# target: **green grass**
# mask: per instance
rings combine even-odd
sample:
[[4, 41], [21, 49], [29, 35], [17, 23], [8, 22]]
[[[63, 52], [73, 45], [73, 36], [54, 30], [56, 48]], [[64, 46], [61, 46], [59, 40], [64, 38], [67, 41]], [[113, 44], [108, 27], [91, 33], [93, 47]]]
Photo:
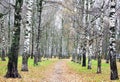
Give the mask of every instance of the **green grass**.
[[0, 61], [0, 76], [4, 75], [6, 72], [7, 66], [7, 62], [5, 61]]
[[[41, 71], [39, 70], [44, 70], [49, 66], [55, 62], [58, 60], [56, 59], [52, 59], [54, 60], [48, 59], [50, 60], [44, 59], [43, 58], [41, 63], [40, 61], [37, 66], [34, 66], [34, 59], [30, 59], [29, 57], [28, 64], [28, 68], [30, 72], [33, 71], [37, 70]], [[2, 77], [6, 74], [7, 68], [8, 58], [6, 58], [6, 61], [1, 61], [0, 59], [0, 76]], [[21, 70], [22, 61], [22, 57], [20, 56], [18, 59], [18, 70], [20, 74], [22, 73]], [[30, 74], [34, 76], [36, 76], [32, 74], [32, 73]], [[24, 78], [24, 74], [22, 74], [23, 76]]]
[[[91, 69], [87, 69], [87, 64], [86, 67], [83, 67], [79, 64], [71, 61], [67, 63], [68, 67], [73, 71], [74, 71], [80, 75], [80, 77], [81, 75], [83, 79], [87, 82], [110, 82], [110, 65], [105, 63], [104, 59], [102, 62], [102, 73], [100, 74], [95, 73], [97, 72], [97, 60], [92, 60], [92, 69], [90, 70]], [[118, 71], [120, 75], [120, 63], [116, 63], [118, 64]], [[120, 82], [120, 80], [116, 80], [115, 82]]]
[[[102, 64], [102, 73], [100, 74], [96, 74], [97, 68], [97, 62], [96, 60], [92, 60], [92, 69], [90, 70], [87, 69], [87, 65], [86, 67], [82, 67], [80, 64], [69, 61], [68, 60], [67, 64], [71, 71], [73, 71], [80, 75], [84, 81], [82, 82], [111, 82], [110, 77], [110, 67], [108, 63], [107, 65], [103, 59]], [[46, 70], [48, 74], [52, 65], [53, 67], [52, 63], [53, 64], [57, 61], [59, 60], [57, 59], [48, 59], [50, 60], [43, 59], [41, 59], [45, 61], [39, 62], [39, 65], [38, 66], [34, 66], [33, 62], [34, 60], [29, 58], [28, 63], [28, 67], [29, 71], [27, 72], [22, 72], [21, 69], [22, 61], [22, 57], [19, 57], [18, 62], [18, 70], [20, 74], [23, 77], [20, 79], [15, 79], [11, 82], [27, 82], [25, 81], [30, 82], [40, 82], [38, 81], [42, 78], [44, 78]], [[9, 82], [9, 79], [6, 79], [2, 77], [6, 74], [7, 68], [7, 64], [8, 60], [6, 57], [6, 61], [1, 61], [0, 59], [0, 82]], [[118, 68], [118, 72], [120, 75], [120, 64], [119, 62], [117, 64]], [[113, 81], [116, 82], [120, 82], [120, 80], [115, 80], [117, 81]]]

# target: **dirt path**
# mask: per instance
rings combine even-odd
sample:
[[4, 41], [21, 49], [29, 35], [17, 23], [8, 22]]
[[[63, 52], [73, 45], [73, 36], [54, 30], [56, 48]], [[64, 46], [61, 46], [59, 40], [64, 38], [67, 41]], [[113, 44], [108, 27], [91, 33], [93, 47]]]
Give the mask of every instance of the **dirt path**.
[[47, 76], [41, 81], [44, 82], [82, 82], [81, 77], [77, 74], [69, 70], [68, 66], [67, 68], [67, 62], [70, 60], [61, 60], [56, 63], [55, 64], [45, 75]]

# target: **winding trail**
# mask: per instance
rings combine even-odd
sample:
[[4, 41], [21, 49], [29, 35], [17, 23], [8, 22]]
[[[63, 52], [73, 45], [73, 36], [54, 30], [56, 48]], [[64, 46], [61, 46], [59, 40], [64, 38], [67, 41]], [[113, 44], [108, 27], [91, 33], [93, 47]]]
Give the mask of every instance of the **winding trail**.
[[52, 68], [49, 68], [51, 69], [47, 72], [46, 72], [45, 76], [47, 76], [43, 79], [42, 80], [41, 82], [82, 82], [80, 75], [77, 74], [71, 71], [70, 70], [67, 65], [67, 62], [70, 61], [66, 59], [64, 60], [60, 60], [54, 64]]

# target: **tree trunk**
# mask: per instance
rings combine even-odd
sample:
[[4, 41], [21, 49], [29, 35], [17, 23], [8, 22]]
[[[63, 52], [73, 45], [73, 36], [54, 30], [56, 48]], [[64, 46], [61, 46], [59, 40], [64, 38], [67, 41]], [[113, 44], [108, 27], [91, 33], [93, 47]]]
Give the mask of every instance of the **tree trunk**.
[[33, 34], [32, 37], [32, 46], [31, 55], [31, 59], [33, 59], [33, 55], [34, 47], [34, 43]]
[[[33, 25], [35, 25], [33, 23], [36, 23], [34, 22], [32, 22], [32, 47], [31, 54], [31, 59], [33, 59], [34, 46], [34, 29]], [[33, 16], [34, 18], [34, 14], [33, 12]], [[36, 20], [31, 20], [34, 21]]]
[[38, 65], [38, 55], [36, 53], [34, 56], [34, 65]]
[[92, 51], [93, 52], [92, 46], [93, 40], [89, 40], [89, 48], [88, 53], [89, 51], [88, 58], [88, 69], [92, 69], [91, 64], [92, 66], [91, 60], [92, 60], [91, 56], [93, 55]]
[[86, 50], [87, 52], [86, 48], [87, 44], [87, 40], [86, 37], [87, 39], [87, 34], [88, 24], [87, 19], [88, 21], [88, 13], [86, 12], [88, 9], [88, 0], [82, 0], [83, 2], [83, 18], [81, 19], [83, 19], [84, 33], [83, 40], [84, 38], [83, 42], [84, 40], [83, 45], [83, 59], [82, 66], [85, 67], [86, 65]]
[[116, 2], [115, 1], [117, 0], [110, 0], [110, 12], [109, 16], [110, 20], [109, 19], [110, 27], [109, 29], [110, 33], [110, 37], [109, 41], [110, 41], [109, 47], [110, 59], [110, 71], [111, 69], [110, 73], [111, 71], [110, 79], [113, 80], [119, 79], [117, 70], [116, 57], [116, 50], [115, 46], [116, 40], [116, 16], [115, 18], [116, 14], [115, 16], [116, 8]]
[[[37, 0], [38, 6], [37, 4], [38, 14], [38, 21], [39, 19], [38, 26], [38, 30], [37, 37], [36, 42], [37, 40], [37, 46], [36, 47], [37, 53], [34, 55], [37, 55], [33, 57], [36, 59], [33, 60], [35, 60], [34, 64], [38, 65], [37, 61], [38, 63], [40, 58], [40, 61], [41, 61], [40, 57], [41, 59], [40, 54], [40, 43], [41, 29], [41, 20], [42, 8], [42, 4], [43, 0]], [[37, 57], [39, 57], [39, 58], [35, 58]]]
[[35, 44], [36, 37], [36, 33], [37, 27], [36, 29], [37, 21], [36, 23], [37, 15], [37, 1], [36, 3], [37, 0], [34, 1], [35, 0], [31, 0], [33, 1], [32, 5], [33, 5], [32, 8], [32, 13], [31, 11], [32, 15], [32, 18], [31, 16], [32, 24], [31, 22], [32, 26], [31, 24], [32, 28], [31, 31], [32, 31], [31, 35], [32, 33], [31, 37], [32, 36], [31, 48], [32, 46], [31, 50], [31, 54], [30, 55], [31, 59], [33, 59], [35, 54], [34, 52], [36, 45], [35, 47], [36, 43]]
[[62, 59], [62, 34], [61, 36], [60, 47], [59, 58], [60, 59]]
[[104, 19], [103, 13], [103, 9], [105, 1], [104, 0], [102, 1], [101, 12], [100, 22], [101, 26], [99, 32], [99, 45], [98, 49], [99, 47], [98, 58], [98, 62], [97, 73], [101, 73], [101, 61], [102, 55], [103, 49], [102, 51], [103, 41], [103, 17]]
[[106, 63], [109, 63], [110, 58], [110, 54], [108, 52], [106, 58]]
[[41, 59], [42, 57], [39, 49], [38, 54], [38, 62], [41, 62]]
[[91, 66], [92, 65], [91, 60], [91, 56], [89, 54], [88, 59], [88, 69], [92, 69]]
[[101, 56], [99, 52], [98, 59], [97, 71], [98, 74], [101, 73]]
[[[92, 64], [91, 60], [92, 62], [93, 50], [93, 44], [94, 40], [91, 38], [94, 37], [93, 31], [94, 27], [94, 23], [93, 25], [92, 22], [89, 20], [92, 20], [93, 16], [92, 16], [88, 14], [88, 17], [87, 22], [89, 23], [87, 28], [91, 29], [90, 30], [90, 33], [88, 30], [88, 65], [87, 69], [92, 69]], [[88, 7], [88, 11], [89, 10], [93, 8], [93, 4], [91, 3], [95, 0], [87, 0]]]
[[82, 66], [85, 67], [86, 65], [86, 49], [84, 47], [83, 52], [83, 57]]
[[[99, 40], [98, 62], [97, 62], [98, 65], [97, 65], [97, 72], [98, 74], [101, 73], [102, 41], [103, 39], [102, 39], [102, 34], [100, 35], [100, 40]], [[101, 29], [102, 30], [102, 29]], [[102, 32], [102, 31], [101, 32]]]
[[14, 34], [13, 35], [11, 48], [9, 52], [8, 59], [9, 57], [8, 65], [6, 66], [8, 66], [6, 75], [5, 76], [5, 77], [10, 78], [20, 78], [21, 77], [18, 72], [17, 68], [18, 64], [17, 66], [18, 60], [18, 54], [19, 48], [20, 34], [20, 27], [21, 23], [20, 25], [21, 19], [21, 14], [20, 16], [21, 11], [22, 3], [23, 5], [23, 0], [16, 0], [15, 7], [15, 12], [14, 19], [15, 17], [14, 25], [15, 29], [14, 30]]
[[27, 0], [25, 3], [25, 5], [28, 5], [25, 7], [29, 8], [29, 12], [27, 9], [26, 13], [26, 17], [25, 15], [26, 20], [25, 21], [25, 25], [24, 38], [24, 52], [22, 58], [22, 67], [21, 71], [28, 71], [28, 63], [27, 65], [28, 61], [28, 58], [30, 54], [30, 41], [31, 35], [32, 21], [32, 11], [31, 13], [30, 8], [32, 10], [33, 5], [33, 1], [31, 0]]
[[1, 57], [2, 61], [6, 61], [5, 56], [5, 50], [3, 48], [2, 51]]
[[77, 59], [79, 64], [81, 64], [81, 54], [79, 52]]
[[110, 56], [110, 64], [111, 74], [110, 79], [113, 80], [119, 79], [118, 76], [117, 68], [116, 61], [116, 57], [115, 53], [112, 53], [111, 51]]
[[23, 54], [22, 57], [22, 67], [21, 71], [28, 71], [28, 60], [29, 56], [27, 54]]
[[5, 35], [6, 30], [5, 32], [4, 21], [4, 19], [2, 17], [0, 21], [0, 25], [1, 31], [0, 29], [1, 34], [0, 32], [1, 36], [2, 37], [0, 37], [2, 45], [1, 44], [2, 49], [1, 47], [2, 51], [1, 56], [2, 61], [5, 61], [5, 46], [6, 42]]
[[71, 61], [75, 62], [75, 54], [73, 52], [72, 56], [72, 60]]

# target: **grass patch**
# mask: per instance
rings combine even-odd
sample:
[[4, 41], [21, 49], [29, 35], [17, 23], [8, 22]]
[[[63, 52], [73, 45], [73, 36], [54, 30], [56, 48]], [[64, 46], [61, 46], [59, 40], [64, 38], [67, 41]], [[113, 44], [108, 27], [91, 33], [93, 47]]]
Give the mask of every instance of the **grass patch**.
[[[110, 65], [105, 63], [104, 59], [103, 61], [102, 59], [102, 73], [100, 74], [95, 73], [97, 72], [97, 60], [92, 60], [92, 69], [91, 70], [87, 69], [87, 65], [86, 67], [83, 67], [79, 64], [71, 61], [70, 60], [67, 64], [70, 69], [70, 70], [74, 71], [80, 75], [83, 79], [84, 80], [87, 82], [111, 82], [110, 77]], [[120, 75], [120, 63], [119, 62], [117, 64], [118, 68], [118, 72]], [[120, 82], [120, 80], [116, 80], [115, 82]]]
[[7, 69], [7, 65], [6, 61], [0, 61], [0, 76], [6, 75], [5, 74]]
[[16, 79], [18, 80], [14, 79], [8, 79], [4, 78], [5, 73], [6, 75], [7, 68], [8, 58], [6, 58], [6, 61], [1, 61], [0, 59], [0, 82], [40, 82], [38, 81], [42, 78], [44, 78], [44, 74], [47, 69], [51, 66], [53, 65], [51, 64], [53, 64], [57, 61], [59, 60], [57, 59], [52, 59], [46, 60], [48, 59], [42, 59], [42, 62], [40, 62], [39, 61], [38, 66], [34, 66], [34, 61], [33, 63], [34, 60], [29, 58], [28, 63], [28, 67], [29, 71], [27, 72], [22, 72], [21, 69], [22, 61], [22, 59], [21, 55], [18, 59], [18, 70], [20, 74], [22, 77], [21, 79]]

